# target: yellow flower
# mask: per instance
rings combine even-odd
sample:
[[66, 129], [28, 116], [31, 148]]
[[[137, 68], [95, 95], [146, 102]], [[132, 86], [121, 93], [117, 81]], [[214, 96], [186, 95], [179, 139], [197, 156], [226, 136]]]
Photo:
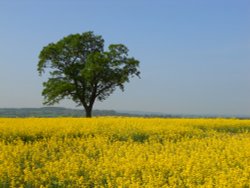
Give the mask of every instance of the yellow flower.
[[0, 118], [0, 187], [99, 187], [228, 187], [249, 187], [250, 161], [250, 120], [224, 119], [178, 119], [104, 117], [90, 119], [80, 118], [16, 118], [10, 119]]

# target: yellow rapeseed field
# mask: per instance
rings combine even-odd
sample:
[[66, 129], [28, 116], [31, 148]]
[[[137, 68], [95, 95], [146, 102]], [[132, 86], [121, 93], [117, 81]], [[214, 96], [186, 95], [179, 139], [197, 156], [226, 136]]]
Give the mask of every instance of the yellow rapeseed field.
[[99, 117], [90, 119], [82, 118], [9, 118], [0, 118], [0, 187], [94, 187], [147, 187], [151, 188], [166, 187], [245, 187], [250, 187], [250, 120], [226, 119], [175, 119], [143, 118]]

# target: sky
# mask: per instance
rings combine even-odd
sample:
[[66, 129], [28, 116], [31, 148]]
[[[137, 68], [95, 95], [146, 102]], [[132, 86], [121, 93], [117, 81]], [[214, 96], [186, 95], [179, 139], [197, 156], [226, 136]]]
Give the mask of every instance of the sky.
[[[104, 38], [106, 47], [110, 44], [121, 43], [126, 45], [130, 50], [129, 54], [140, 61], [141, 79], [133, 78], [125, 87], [125, 91], [121, 92], [118, 88], [106, 101], [95, 103], [94, 109], [104, 109], [158, 112], [170, 114], [223, 115], [250, 115], [250, 0], [158, 0], [154, 1], [146, 0], [130, 0], [124, 1], [108, 0], [104, 1], [96, 0], [76, 1], [64, 0], [46, 0], [42, 1], [30, 0], [0, 0], [0, 108], [21, 107], [43, 107], [42, 84], [48, 78], [44, 76], [40, 77], [37, 71], [38, 55], [42, 48], [51, 42], [55, 42], [67, 35], [89, 31], [93, 31]], [[75, 104], [68, 100], [65, 100], [55, 106], [75, 108]]]

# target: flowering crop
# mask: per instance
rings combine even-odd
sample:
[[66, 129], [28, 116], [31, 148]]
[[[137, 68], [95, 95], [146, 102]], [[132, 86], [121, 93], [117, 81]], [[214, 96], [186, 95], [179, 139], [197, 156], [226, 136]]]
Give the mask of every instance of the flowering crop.
[[0, 187], [102, 187], [221, 187], [250, 187], [250, 120], [226, 119], [193, 119], [125, 118], [106, 117], [89, 119], [81, 118], [26, 118], [0, 119]]

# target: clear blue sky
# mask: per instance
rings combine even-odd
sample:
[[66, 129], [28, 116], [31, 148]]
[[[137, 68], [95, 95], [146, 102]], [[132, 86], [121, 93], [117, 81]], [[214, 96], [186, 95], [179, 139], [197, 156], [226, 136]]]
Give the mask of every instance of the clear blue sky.
[[[98, 109], [133, 110], [179, 114], [207, 114], [250, 115], [250, 0], [206, 0], [202, 1], [196, 0], [160, 0], [152, 1], [148, 0], [106, 1], [92, 0], [86, 1], [46, 0], [42, 1], [12, 0], [0, 0], [0, 107], [41, 107], [43, 99], [41, 95], [42, 83], [47, 78], [38, 76], [36, 69], [39, 53], [43, 46], [56, 41], [69, 34], [85, 32], [90, 30], [103, 36], [107, 47], [111, 43], [124, 43], [130, 50], [130, 55], [140, 60], [141, 79], [132, 79], [122, 94], [118, 89], [103, 103], [97, 102], [93, 108]], [[55, 106], [61, 106], [74, 108], [76, 105], [67, 100]]]

